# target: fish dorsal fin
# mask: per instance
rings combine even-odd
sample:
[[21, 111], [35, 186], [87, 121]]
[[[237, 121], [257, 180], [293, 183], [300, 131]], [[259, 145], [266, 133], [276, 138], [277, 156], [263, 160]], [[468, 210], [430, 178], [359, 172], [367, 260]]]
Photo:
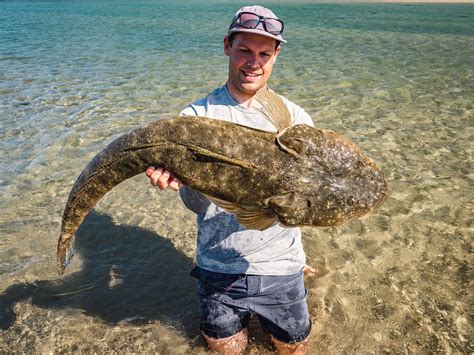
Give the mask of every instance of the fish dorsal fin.
[[233, 203], [220, 199], [206, 195], [207, 198], [214, 203], [228, 212], [235, 214], [239, 223], [249, 229], [255, 229], [261, 231], [270, 227], [279, 221], [276, 215], [273, 211], [269, 209], [265, 209], [251, 208], [247, 209], [239, 206]]
[[190, 150], [203, 157], [214, 159], [224, 162], [228, 164], [239, 166], [243, 168], [248, 169], [259, 170], [260, 166], [254, 164], [250, 161], [241, 160], [223, 155], [195, 145], [189, 144], [182, 144]]
[[267, 88], [262, 88], [256, 93], [255, 98], [262, 106], [262, 112], [267, 119], [276, 127], [278, 132], [282, 131], [286, 128], [290, 127], [292, 122], [291, 114], [280, 96], [273, 91]]

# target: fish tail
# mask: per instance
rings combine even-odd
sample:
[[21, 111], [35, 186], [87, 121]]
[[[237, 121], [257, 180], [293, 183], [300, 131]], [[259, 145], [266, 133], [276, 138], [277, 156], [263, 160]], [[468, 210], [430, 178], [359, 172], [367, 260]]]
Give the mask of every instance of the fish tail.
[[75, 241], [74, 235], [69, 233], [61, 234], [58, 242], [57, 253], [57, 268], [59, 275], [63, 275], [66, 267], [70, 264], [72, 259], [74, 255], [74, 239]]

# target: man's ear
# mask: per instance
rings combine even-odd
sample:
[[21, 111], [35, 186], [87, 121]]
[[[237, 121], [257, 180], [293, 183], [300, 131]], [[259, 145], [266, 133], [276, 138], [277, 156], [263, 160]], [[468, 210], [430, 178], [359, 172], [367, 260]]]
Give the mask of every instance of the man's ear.
[[275, 51], [273, 59], [273, 63], [275, 63], [277, 59], [279, 53], [281, 49], [281, 48], [282, 47], [278, 46]]
[[229, 36], [225, 36], [224, 39], [224, 51], [225, 55], [229, 56], [229, 49], [231, 45], [230, 41], [229, 40]]

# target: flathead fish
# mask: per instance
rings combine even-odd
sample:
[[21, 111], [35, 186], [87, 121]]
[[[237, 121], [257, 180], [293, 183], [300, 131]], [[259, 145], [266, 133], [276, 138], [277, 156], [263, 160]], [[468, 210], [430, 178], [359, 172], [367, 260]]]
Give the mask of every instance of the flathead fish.
[[250, 128], [225, 121], [203, 117], [181, 116], [156, 121], [122, 136], [112, 142], [86, 166], [72, 188], [65, 208], [57, 251], [57, 265], [59, 273], [63, 273], [73, 254], [74, 234], [90, 210], [108, 191], [121, 182], [143, 172], [150, 165], [158, 166], [170, 171], [186, 185], [205, 194], [214, 202], [230, 212], [235, 213], [240, 223], [249, 228], [263, 230], [276, 223], [289, 227], [302, 226], [335, 226], [353, 218], [358, 218], [380, 206], [388, 194], [387, 184], [381, 169], [352, 142], [343, 136], [332, 131], [301, 125], [289, 126], [289, 114], [277, 95], [269, 91], [258, 96], [267, 118], [273, 121], [279, 132], [273, 133]]

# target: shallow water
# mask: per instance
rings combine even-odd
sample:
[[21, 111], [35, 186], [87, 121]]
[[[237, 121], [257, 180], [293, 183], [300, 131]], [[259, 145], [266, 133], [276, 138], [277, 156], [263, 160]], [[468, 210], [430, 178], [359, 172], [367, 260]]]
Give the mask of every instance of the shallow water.
[[[193, 216], [172, 192], [159, 193], [141, 175], [115, 188], [99, 203], [78, 232], [74, 262], [63, 278], [56, 276], [55, 249], [63, 210], [69, 190], [85, 164], [110, 140], [146, 122], [178, 113], [183, 107], [226, 81], [226, 62], [220, 43], [228, 22], [240, 4], [226, 4], [218, 1], [192, 2], [150, 2], [0, 2], [0, 279], [0, 351], [152, 351], [162, 353], [207, 353], [199, 333], [194, 280], [188, 276], [193, 260], [196, 229]], [[303, 229], [308, 263], [319, 268], [316, 276], [307, 280], [310, 311], [314, 321], [312, 353], [467, 353], [473, 351], [470, 317], [471, 242], [473, 233], [473, 188], [474, 10], [474, 5], [437, 5], [287, 4], [279, 2], [270, 7], [287, 21], [286, 44], [274, 69], [271, 86], [306, 109], [319, 127], [329, 128], [347, 135], [382, 166], [388, 177], [392, 195], [374, 215], [336, 228]], [[272, 351], [256, 323], [252, 323], [251, 353], [268, 353]]]

